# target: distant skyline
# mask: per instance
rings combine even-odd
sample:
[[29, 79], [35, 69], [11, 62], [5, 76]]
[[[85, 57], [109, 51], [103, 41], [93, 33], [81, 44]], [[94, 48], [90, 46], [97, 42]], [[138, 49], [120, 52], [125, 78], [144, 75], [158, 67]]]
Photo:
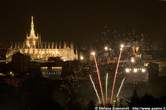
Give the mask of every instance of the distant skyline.
[[139, 32], [147, 33], [152, 39], [156, 40], [161, 41], [165, 40], [166, 32], [166, 2], [158, 0], [125, 0], [121, 1], [115, 0], [103, 1], [99, 2], [95, 1], [82, 1], [56, 0], [52, 1], [30, 0], [26, 1], [18, 0], [13, 1], [8, 0], [4, 1], [1, 1], [0, 12], [1, 12], [0, 23], [1, 24], [0, 29], [0, 41], [23, 41], [30, 29], [30, 17], [34, 15], [35, 27], [35, 31], [41, 35], [42, 40], [68, 40], [72, 41], [72, 40], [80, 42], [83, 40], [87, 40], [91, 37], [95, 39], [97, 35], [98, 35], [104, 30], [104, 26], [108, 25], [112, 29], [116, 29], [122, 31], [129, 31], [133, 29]]

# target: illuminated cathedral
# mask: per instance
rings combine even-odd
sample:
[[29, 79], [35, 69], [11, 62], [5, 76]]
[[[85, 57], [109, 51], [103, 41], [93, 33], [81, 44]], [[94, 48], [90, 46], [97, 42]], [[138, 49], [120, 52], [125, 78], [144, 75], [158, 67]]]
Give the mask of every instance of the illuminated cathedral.
[[34, 24], [34, 19], [32, 15], [31, 20], [31, 27], [30, 32], [26, 37], [25, 41], [22, 43], [12, 43], [8, 53], [6, 57], [12, 56], [14, 53], [19, 51], [20, 53], [30, 55], [33, 61], [34, 60], [48, 60], [49, 57], [60, 57], [63, 61], [67, 61], [76, 60], [78, 59], [78, 54], [76, 49], [74, 49], [74, 47], [73, 43], [61, 42], [43, 42], [41, 41], [41, 37], [37, 34], [35, 33]]

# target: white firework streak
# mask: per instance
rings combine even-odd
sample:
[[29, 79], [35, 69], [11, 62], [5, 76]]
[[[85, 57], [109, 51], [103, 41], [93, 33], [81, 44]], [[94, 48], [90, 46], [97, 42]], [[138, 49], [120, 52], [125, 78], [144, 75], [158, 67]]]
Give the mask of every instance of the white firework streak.
[[123, 86], [125, 80], [125, 76], [122, 81], [117, 94], [116, 97], [119, 97], [119, 95]]
[[99, 103], [101, 103], [101, 101], [97, 90], [93, 80], [91, 75], [89, 73], [89, 77], [92, 84], [97, 97]]
[[106, 75], [105, 83], [105, 87], [106, 91], [105, 89], [105, 96], [106, 94], [105, 98], [105, 102], [107, 103], [108, 93], [108, 72]]

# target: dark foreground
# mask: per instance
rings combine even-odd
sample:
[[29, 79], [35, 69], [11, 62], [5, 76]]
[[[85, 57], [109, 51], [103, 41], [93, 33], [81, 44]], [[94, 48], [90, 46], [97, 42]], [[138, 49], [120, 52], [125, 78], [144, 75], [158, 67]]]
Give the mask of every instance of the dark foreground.
[[[95, 105], [96, 98], [93, 89], [90, 84], [89, 80], [52, 80], [41, 78], [35, 78], [31, 79], [27, 79], [23, 81], [17, 79], [17, 83], [13, 81], [9, 80], [7, 81], [1, 80], [0, 85], [0, 110], [94, 110], [96, 103]], [[138, 96], [136, 91], [134, 91], [132, 96], [129, 98], [125, 99], [125, 103], [129, 104], [126, 106], [151, 107], [162, 107], [166, 106], [166, 97], [154, 98], [153, 96], [146, 94], [142, 97]], [[118, 104], [115, 104], [115, 106], [120, 106], [120, 107], [124, 106], [123, 104], [124, 100]]]

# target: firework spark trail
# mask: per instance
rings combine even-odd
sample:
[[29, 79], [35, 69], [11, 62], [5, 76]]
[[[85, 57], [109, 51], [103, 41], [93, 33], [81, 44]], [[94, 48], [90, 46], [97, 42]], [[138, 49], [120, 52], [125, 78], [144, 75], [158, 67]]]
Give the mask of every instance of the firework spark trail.
[[99, 103], [101, 103], [101, 101], [97, 90], [93, 80], [91, 75], [89, 73], [89, 77], [92, 84], [97, 97]]
[[114, 77], [112, 88], [111, 95], [111, 102], [109, 103], [112, 103], [114, 92], [115, 85], [116, 81], [117, 74], [118, 72], [119, 64], [122, 52], [122, 49], [120, 49], [120, 52], [117, 64]]
[[106, 94], [105, 99], [106, 104], [107, 103], [108, 91], [108, 72], [106, 75], [105, 83], [105, 87], [106, 91], [105, 89], [105, 96]]
[[116, 97], [119, 97], [119, 95], [123, 86], [125, 80], [125, 76], [122, 81], [117, 94]]
[[98, 79], [101, 93], [103, 105], [105, 105], [104, 97], [102, 85], [101, 81], [100, 74], [97, 62], [95, 55], [94, 56], [93, 55], [96, 67], [97, 73], [96, 71]]

